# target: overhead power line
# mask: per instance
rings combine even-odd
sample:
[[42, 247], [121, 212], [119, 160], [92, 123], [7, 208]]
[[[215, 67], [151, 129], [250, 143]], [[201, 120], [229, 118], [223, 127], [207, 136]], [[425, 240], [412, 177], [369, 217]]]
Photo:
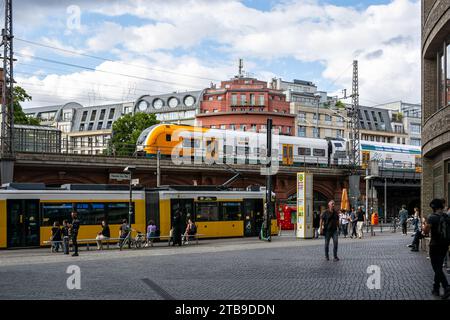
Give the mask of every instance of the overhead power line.
[[33, 59], [51, 63], [68, 66], [69, 67], [77, 68], [91, 71], [98, 72], [115, 75], [130, 78], [147, 81], [153, 82], [173, 85], [180, 86], [193, 89], [198, 91], [198, 89], [189, 84], [185, 84], [167, 81], [149, 78], [131, 75], [115, 72], [103, 70], [85, 66], [49, 59], [37, 56], [30, 55], [21, 53], [16, 53], [16, 56], [19, 56]]
[[181, 73], [176, 72], [157, 68], [150, 67], [142, 65], [126, 63], [127, 62], [116, 61], [106, 58], [87, 54], [77, 51], [70, 50], [40, 43], [35, 42], [28, 40], [17, 38], [14, 39], [16, 40], [33, 45], [68, 53], [72, 54], [86, 57], [98, 60], [112, 62], [117, 62], [126, 65], [150, 70], [160, 72], [176, 75], [193, 78], [211, 81], [216, 81], [220, 82], [221, 80], [198, 76]]

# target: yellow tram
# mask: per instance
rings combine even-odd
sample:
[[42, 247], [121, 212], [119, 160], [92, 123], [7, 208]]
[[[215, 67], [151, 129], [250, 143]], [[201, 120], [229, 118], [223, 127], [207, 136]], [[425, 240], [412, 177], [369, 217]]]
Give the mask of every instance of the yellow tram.
[[[0, 248], [39, 247], [50, 239], [52, 225], [56, 220], [61, 225], [64, 219], [71, 221], [70, 215], [73, 210], [77, 211], [81, 224], [78, 239], [93, 239], [101, 229], [100, 225], [102, 220], [106, 220], [110, 226], [111, 237], [118, 237], [119, 229], [122, 219], [128, 219], [129, 211], [129, 193], [127, 185], [65, 185], [59, 188], [47, 188], [42, 184], [12, 184], [0, 190]], [[133, 190], [132, 228], [145, 233], [147, 222], [153, 220], [156, 224], [161, 236], [169, 236], [172, 218], [177, 209], [181, 210], [183, 221], [191, 217], [196, 224], [198, 233], [210, 238], [258, 236], [262, 223], [265, 191], [222, 190], [211, 186], [170, 186], [153, 189], [145, 189]], [[275, 217], [272, 221], [272, 233], [277, 234], [277, 225]]]

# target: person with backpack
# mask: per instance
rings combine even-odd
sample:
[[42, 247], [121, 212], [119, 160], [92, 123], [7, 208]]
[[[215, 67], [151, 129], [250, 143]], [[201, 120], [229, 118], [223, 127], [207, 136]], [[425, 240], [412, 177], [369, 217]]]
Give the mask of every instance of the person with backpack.
[[444, 288], [444, 292], [441, 298], [446, 300], [450, 295], [450, 288], [446, 276], [443, 271], [443, 266], [444, 260], [447, 254], [450, 241], [450, 219], [446, 212], [443, 211], [444, 207], [444, 201], [441, 199], [433, 199], [430, 203], [433, 213], [428, 216], [428, 220], [424, 223], [423, 230], [425, 234], [429, 234], [431, 230], [431, 238], [429, 246], [429, 253], [431, 264], [435, 274], [432, 294], [437, 297], [440, 295], [440, 284]]
[[334, 261], [340, 261], [337, 255], [338, 249], [338, 231], [340, 226], [339, 221], [339, 216], [338, 212], [334, 209], [335, 203], [333, 200], [330, 200], [328, 204], [328, 209], [323, 212], [321, 216], [320, 226], [321, 234], [325, 234], [325, 256], [326, 260], [329, 260], [329, 247], [330, 239], [333, 238], [333, 249]]
[[409, 214], [406, 208], [406, 205], [404, 204], [403, 203], [402, 208], [399, 212], [399, 222], [402, 227], [402, 231], [403, 235], [407, 235], [407, 226], [408, 216]]
[[59, 222], [55, 221], [51, 230], [52, 234], [51, 238], [52, 244], [52, 252], [58, 252], [59, 250], [60, 244], [62, 239], [62, 235], [60, 227]]

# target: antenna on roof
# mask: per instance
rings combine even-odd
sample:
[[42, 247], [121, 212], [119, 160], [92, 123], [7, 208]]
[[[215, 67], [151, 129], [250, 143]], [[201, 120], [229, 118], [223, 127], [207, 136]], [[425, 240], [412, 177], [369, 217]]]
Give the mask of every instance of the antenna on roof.
[[243, 76], [243, 60], [241, 57], [239, 60], [239, 75], [238, 73], [239, 78], [242, 78]]

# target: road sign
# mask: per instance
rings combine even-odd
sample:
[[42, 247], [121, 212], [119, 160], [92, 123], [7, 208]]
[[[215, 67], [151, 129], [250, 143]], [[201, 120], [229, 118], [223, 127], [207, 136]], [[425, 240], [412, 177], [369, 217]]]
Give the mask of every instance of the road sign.
[[110, 173], [109, 178], [111, 180], [116, 180], [121, 181], [126, 180], [130, 180], [130, 174], [120, 173]]
[[132, 179], [131, 182], [132, 185], [138, 185], [139, 183], [139, 179]]

